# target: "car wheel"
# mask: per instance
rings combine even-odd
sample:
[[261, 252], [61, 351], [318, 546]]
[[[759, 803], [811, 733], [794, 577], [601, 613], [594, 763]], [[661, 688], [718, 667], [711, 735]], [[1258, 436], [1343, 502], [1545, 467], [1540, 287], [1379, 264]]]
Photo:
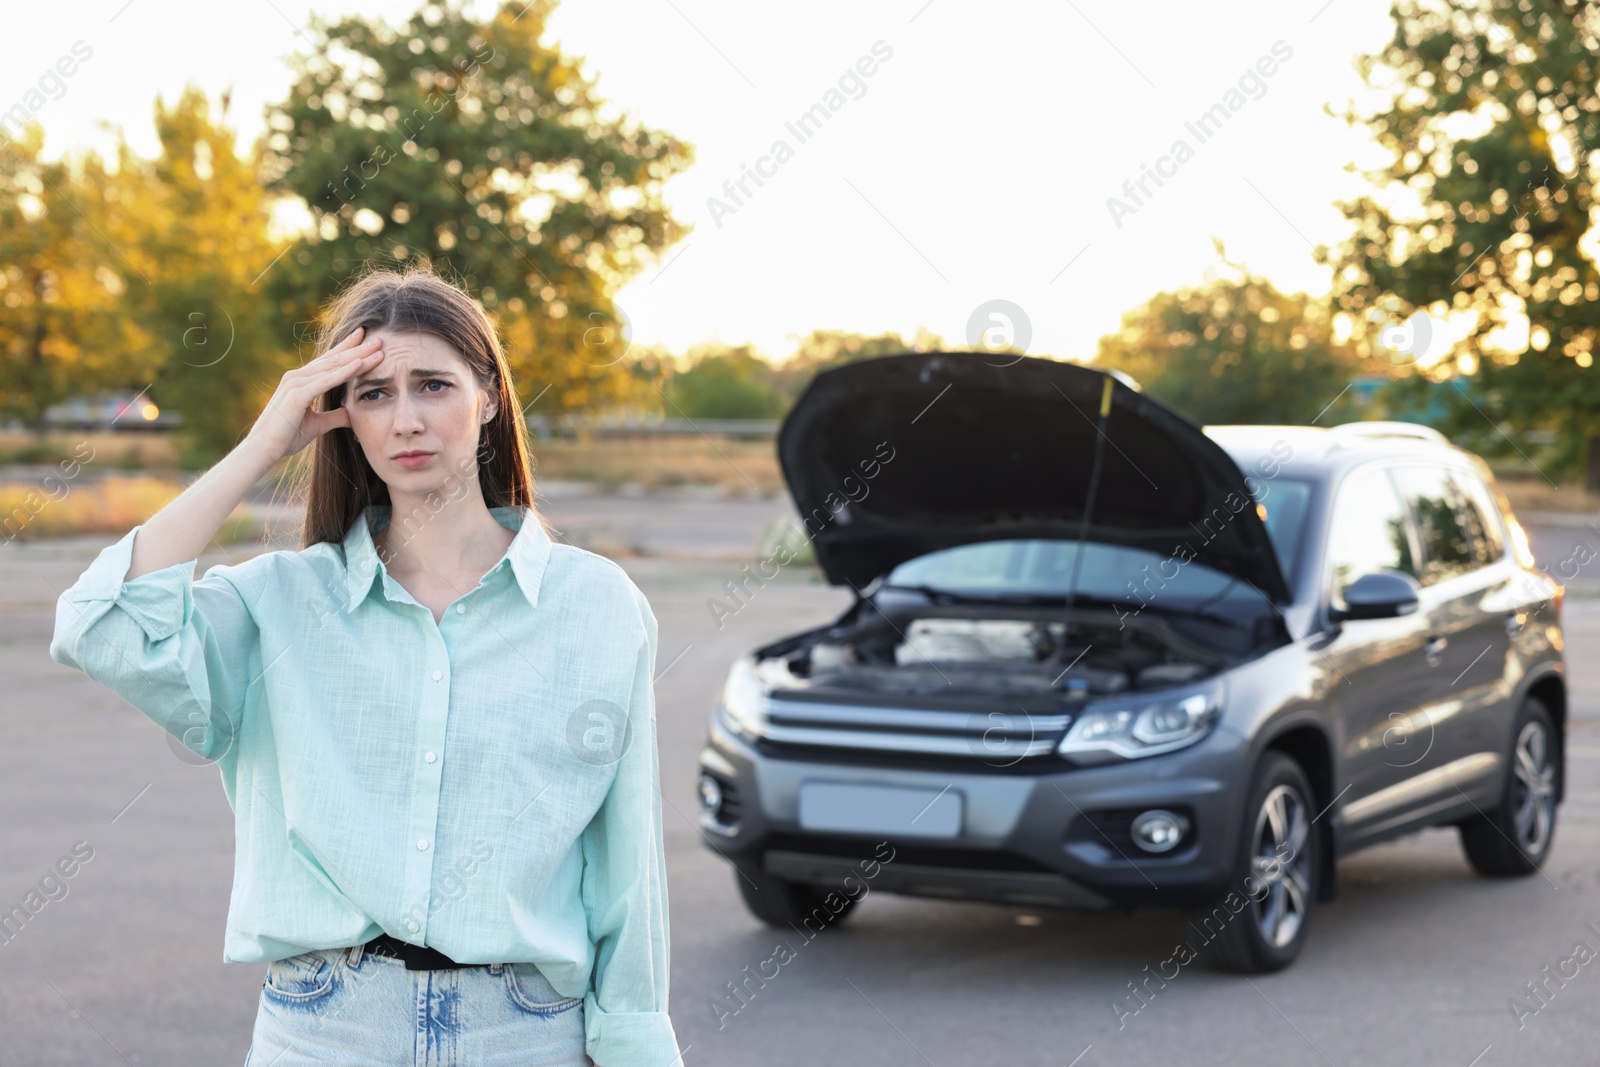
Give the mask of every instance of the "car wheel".
[[1202, 940], [1198, 950], [1217, 970], [1249, 974], [1276, 971], [1294, 961], [1304, 943], [1316, 895], [1320, 838], [1310, 784], [1300, 766], [1284, 753], [1273, 751], [1266, 753], [1257, 769], [1246, 806], [1238, 857], [1228, 888], [1217, 898], [1189, 914], [1192, 932]]
[[841, 923], [854, 910], [859, 898], [825, 887], [782, 879], [762, 871], [741, 868], [735, 870], [735, 880], [746, 907], [754, 917], [771, 926], [782, 928], [820, 929]]
[[1538, 698], [1526, 698], [1514, 725], [1511, 758], [1500, 805], [1492, 811], [1474, 816], [1458, 825], [1466, 858], [1478, 873], [1490, 876], [1523, 876], [1535, 872], [1543, 862], [1552, 843], [1556, 819], [1556, 784], [1560, 746], [1550, 712]]

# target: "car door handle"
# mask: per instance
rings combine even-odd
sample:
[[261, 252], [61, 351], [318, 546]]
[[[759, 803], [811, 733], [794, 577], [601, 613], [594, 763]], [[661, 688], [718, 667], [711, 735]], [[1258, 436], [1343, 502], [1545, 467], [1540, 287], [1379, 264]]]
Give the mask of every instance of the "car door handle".
[[1441, 663], [1444, 650], [1447, 646], [1448, 638], [1441, 636], [1436, 636], [1427, 640], [1424, 646], [1425, 659], [1430, 667], [1437, 667]]

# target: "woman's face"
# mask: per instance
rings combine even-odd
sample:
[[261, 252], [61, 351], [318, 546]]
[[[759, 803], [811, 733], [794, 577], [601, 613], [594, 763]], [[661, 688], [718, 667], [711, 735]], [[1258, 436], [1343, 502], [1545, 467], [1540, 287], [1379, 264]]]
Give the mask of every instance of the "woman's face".
[[432, 334], [378, 329], [370, 335], [380, 338], [383, 357], [349, 383], [344, 403], [350, 414], [351, 427], [375, 471], [394, 493], [421, 493], [449, 490], [452, 484], [476, 476], [480, 431], [497, 410], [498, 396], [481, 388], [461, 354], [451, 344]]

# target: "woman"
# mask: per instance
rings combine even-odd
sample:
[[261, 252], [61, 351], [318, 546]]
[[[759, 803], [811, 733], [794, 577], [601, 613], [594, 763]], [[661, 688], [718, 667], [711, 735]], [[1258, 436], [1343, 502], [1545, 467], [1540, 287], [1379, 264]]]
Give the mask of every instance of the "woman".
[[[668, 926], [652, 682], [658, 629], [648, 602], [620, 567], [599, 555], [552, 541], [537, 512], [520, 407], [493, 325], [473, 298], [426, 271], [368, 273], [335, 301], [312, 362], [288, 372], [244, 441], [168, 506], [103, 551], [59, 601], [50, 655], [113, 689], [202, 758], [215, 761], [235, 816], [237, 852], [223, 960], [268, 963], [247, 1066], [288, 1067], [301, 1063], [672, 1066], [680, 1054], [668, 1013]], [[266, 553], [193, 579], [193, 564], [233, 510], [277, 462], [314, 442], [301, 549]]]

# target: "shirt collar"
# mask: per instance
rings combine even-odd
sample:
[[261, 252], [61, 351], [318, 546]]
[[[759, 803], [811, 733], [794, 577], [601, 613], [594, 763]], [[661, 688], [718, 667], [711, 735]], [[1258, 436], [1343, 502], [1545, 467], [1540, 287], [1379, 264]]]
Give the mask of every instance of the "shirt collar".
[[[503, 526], [517, 532], [506, 554], [489, 572], [490, 577], [508, 564], [512, 569], [518, 585], [531, 607], [536, 607], [539, 589], [553, 544], [539, 521], [529, 521], [532, 512], [525, 506], [490, 507], [490, 514]], [[364, 601], [385, 568], [376, 551], [371, 531], [386, 527], [392, 515], [392, 504], [373, 504], [364, 509], [351, 526], [343, 541], [346, 564], [345, 589], [347, 596], [346, 613], [352, 613]]]

